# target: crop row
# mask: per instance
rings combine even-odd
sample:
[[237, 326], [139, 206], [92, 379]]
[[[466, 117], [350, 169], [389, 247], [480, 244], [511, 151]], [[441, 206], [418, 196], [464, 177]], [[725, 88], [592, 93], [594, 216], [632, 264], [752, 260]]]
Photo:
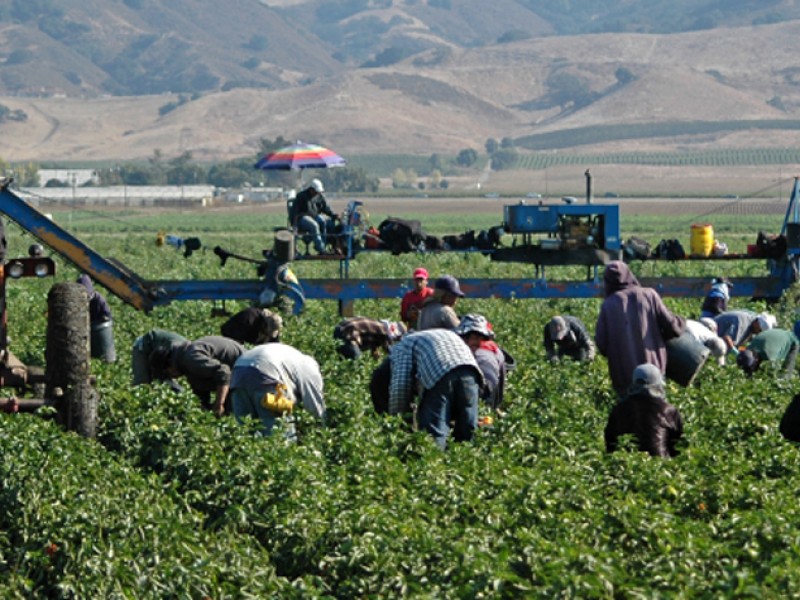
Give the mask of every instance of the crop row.
[[517, 147], [533, 150], [553, 150], [590, 144], [605, 143], [618, 140], [674, 137], [684, 135], [707, 135], [738, 131], [761, 130], [779, 130], [792, 131], [800, 129], [800, 121], [789, 119], [766, 119], [760, 120], [694, 121], [672, 121], [647, 123], [595, 125], [555, 131], [525, 136], [514, 140]]
[[[285, 341], [317, 357], [324, 374], [329, 417], [324, 429], [299, 412], [300, 443], [291, 445], [278, 434], [266, 439], [255, 437], [253, 429], [202, 411], [189, 391], [177, 394], [159, 385], [131, 388], [128, 352], [136, 336], [153, 327], [172, 329], [192, 338], [216, 332], [222, 319], [210, 316], [210, 303], [179, 303], [142, 315], [111, 297], [119, 362], [92, 364], [102, 399], [98, 443], [81, 440], [35, 415], [0, 416], [2, 518], [0, 545], [5, 596], [99, 597], [396, 596], [476, 597], [561, 596], [574, 597], [792, 595], [800, 593], [798, 478], [800, 452], [778, 436], [777, 421], [793, 392], [792, 383], [760, 374], [748, 381], [734, 368], [707, 364], [696, 387], [685, 389], [669, 384], [670, 399], [683, 414], [687, 432], [681, 455], [672, 461], [653, 460], [636, 452], [604, 453], [602, 432], [613, 398], [603, 358], [588, 366], [546, 363], [541, 341], [544, 324], [555, 313], [573, 313], [593, 328], [600, 300], [461, 300], [458, 311], [484, 313], [519, 366], [510, 376], [505, 415], [474, 441], [440, 452], [426, 435], [409, 432], [401, 420], [374, 415], [366, 387], [376, 360], [343, 361], [336, 355], [331, 331], [338, 319], [335, 303], [309, 302], [305, 315], [286, 319]], [[146, 235], [93, 239], [93, 248], [112, 248], [152, 278], [220, 278], [217, 258], [202, 252], [186, 260], [171, 248], [157, 248]], [[42, 354], [44, 296], [49, 282], [25, 282], [10, 285], [12, 339], [21, 356], [36, 362]], [[484, 257], [451, 254], [436, 257], [373, 255], [354, 260], [355, 276], [383, 273], [400, 277], [423, 259], [430, 271], [491, 277], [498, 268]], [[634, 264], [639, 276], [697, 274], [706, 267], [701, 263]], [[376, 318], [396, 318], [396, 301], [361, 301], [357, 311]], [[700, 299], [667, 299], [670, 308], [689, 317], [697, 312]], [[320, 276], [326, 265], [297, 263], [301, 277]], [[764, 268], [762, 264], [727, 265], [728, 275]], [[785, 306], [780, 319], [787, 326], [795, 306]], [[75, 271], [63, 267], [58, 278], [74, 279]], [[261, 238], [235, 240], [257, 248]], [[765, 308], [736, 298], [733, 305]], [[249, 274], [230, 265], [236, 277]]]
[[605, 153], [584, 153], [543, 151], [534, 153], [520, 153], [514, 166], [518, 169], [538, 170], [558, 166], [612, 164], [663, 166], [714, 166], [721, 167], [779, 165], [792, 165], [800, 162], [800, 148], [758, 148], [754, 149], [727, 149], [696, 151], [668, 152], [627, 152]]
[[276, 576], [265, 551], [256, 545], [238, 538], [234, 530], [207, 531], [203, 526], [204, 515], [194, 510], [164, 481], [132, 468], [96, 444], [63, 431], [42, 417], [6, 417], [2, 419], [0, 485], [0, 571], [3, 575], [0, 591], [4, 597], [167, 597], [171, 596], [222, 597], [246, 594], [265, 597], [288, 587], [286, 581]]
[[[314, 305], [302, 319], [288, 323], [287, 341], [319, 357], [325, 376], [330, 419], [324, 431], [301, 417], [302, 443], [294, 447], [277, 436], [258, 440], [246, 429], [200, 412], [189, 394], [177, 397], [165, 391], [105, 389], [106, 412], [102, 443], [123, 460], [170, 483], [213, 532], [236, 529], [238, 543], [265, 548], [277, 573], [306, 590], [342, 597], [406, 593], [451, 596], [530, 593], [600, 596], [610, 592], [629, 594], [696, 592], [729, 595], [742, 585], [800, 591], [793, 549], [798, 542], [795, 474], [800, 463], [796, 450], [779, 438], [775, 427], [789, 391], [772, 381], [745, 382], [737, 371], [709, 365], [698, 389], [670, 389], [687, 422], [688, 438], [681, 457], [669, 464], [629, 452], [607, 457], [602, 450], [602, 427], [612, 400], [602, 360], [585, 369], [569, 364], [544, 369], [538, 333], [549, 310], [568, 310], [592, 324], [597, 305], [593, 300], [561, 303], [497, 301], [490, 307], [474, 301], [463, 308], [486, 312], [506, 347], [514, 354], [520, 365], [510, 381], [508, 414], [471, 445], [455, 446], [440, 454], [424, 434], [409, 435], [400, 421], [374, 416], [365, 390], [373, 360], [349, 363], [334, 357], [331, 339], [320, 338], [318, 328], [335, 320], [332, 307]], [[691, 311], [689, 302], [674, 302], [675, 310]], [[388, 310], [386, 303], [374, 303], [372, 311]]]

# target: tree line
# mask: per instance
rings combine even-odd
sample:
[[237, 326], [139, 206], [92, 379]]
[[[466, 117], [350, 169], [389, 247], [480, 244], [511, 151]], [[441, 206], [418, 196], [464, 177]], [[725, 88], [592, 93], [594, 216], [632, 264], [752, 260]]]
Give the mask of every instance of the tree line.
[[[204, 184], [222, 188], [259, 187], [296, 187], [298, 175], [292, 171], [264, 171], [253, 167], [262, 156], [292, 143], [281, 135], [274, 139], [260, 138], [256, 155], [209, 165], [200, 164], [194, 160], [190, 150], [168, 160], [158, 148], [146, 161], [121, 162], [96, 169], [97, 177], [82, 184], [81, 187], [101, 186], [188, 185]], [[480, 156], [478, 150], [466, 147], [453, 158], [434, 153], [417, 169], [398, 167], [391, 174], [393, 188], [446, 189], [450, 186], [446, 175], [477, 167]], [[376, 193], [381, 185], [378, 177], [369, 175], [362, 166], [348, 166], [340, 168], [317, 170], [314, 175], [322, 180], [326, 189], [343, 193]], [[0, 174], [13, 175], [15, 187], [67, 187], [71, 183], [57, 179], [42, 182], [38, 163], [12, 164], [0, 159]], [[511, 138], [498, 141], [490, 137], [484, 145], [494, 169], [511, 168], [518, 158]]]

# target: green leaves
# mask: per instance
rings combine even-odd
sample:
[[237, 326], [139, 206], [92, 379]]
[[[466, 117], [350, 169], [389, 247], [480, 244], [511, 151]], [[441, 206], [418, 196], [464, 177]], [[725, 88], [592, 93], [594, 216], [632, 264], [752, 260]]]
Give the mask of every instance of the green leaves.
[[[303, 411], [297, 411], [299, 444], [288, 443], [278, 431], [268, 439], [256, 436], [257, 423], [243, 425], [204, 412], [190, 391], [176, 393], [159, 384], [131, 388], [128, 353], [135, 337], [156, 326], [194, 338], [217, 332], [223, 318], [210, 316], [211, 302], [176, 303], [145, 316], [111, 298], [119, 362], [91, 364], [101, 394], [99, 438], [94, 443], [63, 432], [49, 420], [35, 415], [0, 415], [0, 591], [5, 596], [134, 597], [366, 597], [513, 597], [528, 596], [607, 597], [786, 595], [800, 594], [797, 487], [800, 453], [777, 434], [777, 423], [794, 390], [791, 382], [772, 379], [767, 370], [747, 380], [731, 365], [721, 368], [709, 361], [692, 389], [669, 384], [669, 399], [683, 414], [687, 434], [680, 457], [665, 462], [633, 450], [604, 453], [603, 428], [615, 399], [602, 356], [587, 366], [570, 361], [547, 363], [542, 342], [543, 326], [554, 313], [579, 316], [593, 331], [600, 300], [462, 300], [457, 310], [485, 314], [518, 366], [509, 377], [504, 414], [470, 444], [453, 444], [442, 453], [425, 433], [411, 433], [402, 419], [374, 415], [367, 387], [376, 359], [342, 360], [334, 351], [333, 328], [339, 319], [334, 303], [309, 302], [303, 316], [286, 318], [285, 341], [316, 357], [324, 374], [328, 419], [324, 429]], [[124, 240], [98, 233], [91, 243], [107, 250], [124, 248], [137, 270], [155, 278], [222, 278], [217, 260], [200, 253], [187, 260], [167, 248], [157, 248], [149, 234], [130, 234]], [[50, 282], [24, 281], [8, 286], [14, 353], [35, 359], [43, 356], [44, 300]], [[521, 276], [529, 266], [490, 264], [483, 256], [424, 256], [427, 268], [464, 277], [496, 277], [499, 267]], [[353, 275], [405, 277], [420, 261], [420, 256], [367, 255], [350, 265]], [[357, 312], [378, 318], [397, 318], [398, 301], [359, 301]], [[666, 299], [668, 307], [687, 317], [698, 313], [700, 299]], [[333, 277], [330, 265], [297, 263], [299, 277]], [[257, 252], [262, 236], [244, 232], [235, 241]], [[75, 279], [68, 267], [59, 266], [61, 278]], [[781, 314], [793, 315], [794, 306], [786, 305]], [[243, 268], [232, 276], [254, 276]], [[680, 267], [663, 265], [669, 275]]]

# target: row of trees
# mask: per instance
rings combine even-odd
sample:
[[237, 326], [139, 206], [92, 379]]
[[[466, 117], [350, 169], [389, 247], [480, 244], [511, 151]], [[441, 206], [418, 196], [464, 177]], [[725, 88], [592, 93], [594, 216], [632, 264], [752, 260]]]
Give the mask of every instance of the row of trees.
[[[165, 158], [160, 150], [156, 150], [146, 161], [122, 163], [97, 169], [97, 178], [83, 186], [146, 185], [183, 185], [206, 184], [224, 188], [255, 186], [293, 187], [297, 181], [297, 173], [285, 171], [264, 171], [255, 169], [254, 164], [262, 156], [291, 143], [280, 135], [273, 140], [262, 138], [255, 156], [205, 166], [194, 161], [192, 153], [188, 151], [170, 159]], [[475, 168], [481, 156], [475, 148], [464, 148], [454, 158], [433, 153], [425, 164], [418, 164], [419, 170], [398, 168], [391, 173], [392, 184], [394, 188], [447, 189], [450, 185], [444, 173], [455, 174], [462, 170]], [[320, 171], [318, 175], [327, 189], [344, 193], [375, 193], [379, 188], [379, 179], [368, 175], [362, 167], [345, 167]], [[32, 163], [25, 165], [12, 165], [0, 160], [0, 173], [13, 174], [17, 185], [26, 187], [47, 186], [56, 187], [70, 184], [60, 181], [40, 181], [38, 164]], [[518, 161], [512, 138], [498, 140], [491, 138], [486, 141], [485, 150], [491, 161], [492, 168], [499, 170], [512, 167]]]
[[[208, 184], [223, 188], [233, 188], [246, 186], [291, 187], [296, 184], [296, 173], [275, 171], [268, 172], [255, 169], [254, 164], [263, 155], [288, 145], [289, 141], [280, 136], [273, 140], [262, 138], [259, 142], [259, 149], [255, 156], [204, 166], [194, 161], [192, 153], [188, 151], [173, 159], [166, 159], [160, 150], [156, 150], [146, 162], [125, 163], [98, 169], [97, 184], [102, 186], [125, 185], [183, 185]], [[369, 178], [362, 168], [346, 168], [328, 170], [320, 174], [327, 188], [335, 191], [346, 192], [376, 192], [379, 184], [378, 178]], [[49, 185], [60, 185], [56, 181]], [[95, 185], [92, 181], [84, 185]]]
[[[193, 161], [191, 152], [186, 152], [175, 158], [166, 161], [158, 150], [145, 164], [125, 164], [110, 168], [102, 169], [98, 172], [100, 185], [177, 185], [208, 184], [224, 188], [233, 188], [251, 185], [258, 186], [292, 187], [296, 182], [296, 173], [289, 172], [263, 171], [254, 168], [254, 164], [258, 158], [267, 152], [277, 149], [278, 145], [259, 153], [257, 157], [238, 159], [205, 167]], [[319, 175], [327, 189], [343, 192], [377, 192], [379, 182], [377, 178], [370, 178], [362, 168], [345, 167], [323, 171]], [[266, 141], [262, 140], [262, 146], [273, 146]]]

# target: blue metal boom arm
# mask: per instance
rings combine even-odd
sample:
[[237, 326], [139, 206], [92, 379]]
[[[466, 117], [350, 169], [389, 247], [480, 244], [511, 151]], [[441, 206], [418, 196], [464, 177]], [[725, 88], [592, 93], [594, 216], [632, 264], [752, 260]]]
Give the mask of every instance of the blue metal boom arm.
[[[504, 298], [508, 299], [555, 298], [603, 298], [604, 286], [601, 280], [579, 281], [550, 281], [542, 279], [458, 279], [467, 298]], [[306, 299], [331, 300], [350, 302], [357, 300], [400, 298], [410, 289], [405, 279], [365, 279], [353, 280], [331, 279], [307, 279], [302, 282]], [[707, 294], [708, 278], [686, 277], [640, 278], [641, 285], [656, 289], [660, 295], [667, 297], [703, 297]], [[734, 285], [732, 291], [736, 296], [749, 297], [778, 298], [787, 284], [779, 277], [743, 277], [730, 279]]]
[[[257, 301], [268, 283], [263, 280], [145, 280], [115, 260], [105, 258], [55, 223], [5, 187], [0, 186], [0, 211], [125, 302], [138, 309], [146, 311], [175, 301], [198, 300], [238, 300]], [[604, 292], [602, 281], [595, 273], [594, 278], [581, 281], [552, 281], [541, 278], [515, 279], [462, 279], [461, 285], [468, 298], [601, 298]], [[406, 280], [398, 279], [308, 279], [289, 287], [288, 294], [295, 302], [296, 312], [300, 310], [304, 299], [333, 300], [348, 303], [363, 299], [400, 298], [409, 290]], [[781, 264], [780, 268], [773, 268], [771, 276], [735, 278], [732, 291], [736, 296], [776, 298], [796, 280], [797, 250], [791, 251], [784, 261], [772, 261]], [[643, 285], [655, 288], [662, 296], [685, 297], [703, 297], [707, 291], [708, 279], [695, 277], [657, 277], [639, 279]]]
[[[128, 304], [140, 310], [149, 311], [156, 306], [163, 306], [175, 301], [202, 300], [241, 300], [256, 301], [267, 286], [267, 282], [259, 279], [247, 280], [145, 280], [116, 260], [104, 257], [5, 187], [0, 186], [0, 211], [76, 267]], [[295, 312], [301, 312], [304, 299], [300, 286], [288, 284], [281, 291], [295, 303]]]
[[150, 310], [157, 295], [156, 288], [119, 263], [102, 256], [9, 190], [7, 186], [0, 188], [0, 211], [71, 263], [124, 301], [140, 310]]

